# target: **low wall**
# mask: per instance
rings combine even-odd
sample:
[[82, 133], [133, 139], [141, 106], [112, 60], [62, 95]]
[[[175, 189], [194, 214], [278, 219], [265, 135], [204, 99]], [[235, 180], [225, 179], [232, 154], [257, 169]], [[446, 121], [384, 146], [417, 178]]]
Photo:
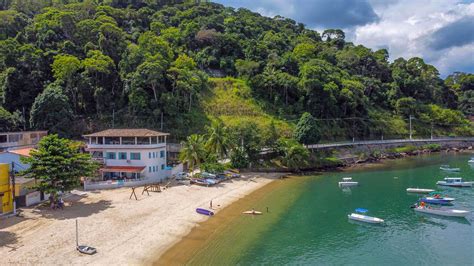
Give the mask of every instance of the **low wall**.
[[160, 180], [143, 179], [141, 180], [120, 180], [98, 181], [84, 181], [84, 190], [92, 190], [113, 189], [123, 187], [137, 187], [142, 186], [153, 183], [160, 182]]

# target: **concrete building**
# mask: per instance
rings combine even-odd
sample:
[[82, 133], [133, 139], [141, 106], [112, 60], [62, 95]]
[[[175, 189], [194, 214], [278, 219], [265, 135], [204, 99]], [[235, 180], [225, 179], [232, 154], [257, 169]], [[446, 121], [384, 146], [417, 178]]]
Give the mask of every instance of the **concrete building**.
[[47, 135], [47, 131], [25, 131], [23, 132], [0, 132], [0, 152], [12, 149], [31, 147], [35, 146], [43, 137]]
[[87, 147], [86, 150], [91, 153], [93, 159], [101, 163], [100, 175], [97, 181], [118, 181], [122, 182], [135, 181], [158, 182], [170, 176], [171, 172], [167, 166], [167, 149], [166, 141], [169, 134], [145, 129], [109, 129], [103, 131], [91, 134], [85, 135]]
[[13, 164], [13, 170], [17, 173], [21, 171], [25, 170], [29, 168], [29, 165], [27, 164], [22, 163], [20, 159], [22, 157], [30, 157], [30, 152], [34, 149], [29, 147], [30, 148], [25, 148], [13, 149], [2, 152], [0, 152], [0, 163], [4, 163], [9, 165], [9, 167], [12, 167], [12, 162]]

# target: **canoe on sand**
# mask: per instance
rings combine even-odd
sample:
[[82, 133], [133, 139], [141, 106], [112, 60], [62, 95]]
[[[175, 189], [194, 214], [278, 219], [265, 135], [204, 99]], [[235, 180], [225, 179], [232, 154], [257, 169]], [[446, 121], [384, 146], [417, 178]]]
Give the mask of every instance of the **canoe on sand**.
[[250, 210], [251, 211], [246, 211], [242, 212], [243, 214], [254, 215], [262, 215], [262, 212], [258, 211]]

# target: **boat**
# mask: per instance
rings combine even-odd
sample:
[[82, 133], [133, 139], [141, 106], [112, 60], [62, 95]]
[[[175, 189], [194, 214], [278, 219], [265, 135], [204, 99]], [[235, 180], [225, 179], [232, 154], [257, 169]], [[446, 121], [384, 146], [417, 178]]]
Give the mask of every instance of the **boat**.
[[471, 157], [469, 161], [468, 159], [468, 163], [474, 163], [474, 157]]
[[447, 205], [451, 203], [451, 202], [455, 200], [454, 198], [447, 198], [439, 197], [441, 198], [431, 197], [425, 197], [420, 200], [421, 201], [427, 203], [434, 204]]
[[341, 179], [343, 180], [339, 182], [338, 181], [338, 185], [341, 187], [353, 186], [357, 186], [358, 184], [358, 182], [354, 181], [352, 181], [352, 177], [345, 177]]
[[200, 208], [196, 208], [196, 211], [197, 213], [209, 216], [213, 216], [214, 214], [214, 212], [206, 209]]
[[242, 212], [242, 214], [253, 215], [262, 215], [262, 212], [253, 210], [249, 210], [251, 211], [246, 211]]
[[358, 213], [352, 213], [348, 215], [348, 218], [351, 220], [375, 224], [379, 224], [384, 223], [384, 220], [376, 217], [373, 217], [361, 214], [362, 213], [367, 213], [368, 211], [367, 209], [359, 208], [358, 207], [355, 211]]
[[407, 188], [406, 191], [410, 193], [418, 193], [425, 194], [430, 193], [436, 191], [432, 189], [415, 188]]
[[97, 253], [97, 249], [92, 247], [81, 245], [82, 246], [77, 246], [76, 249], [81, 253], [89, 255], [93, 255], [93, 254]]
[[418, 212], [431, 214], [443, 216], [456, 217], [465, 217], [471, 212], [466, 210], [461, 210], [446, 208], [434, 208], [427, 206], [429, 207], [419, 205], [419, 206], [414, 207], [414, 210]]
[[453, 172], [459, 172], [460, 170], [460, 168], [453, 168], [448, 165], [441, 165], [440, 168], [440, 170], [444, 171]]
[[464, 182], [462, 178], [458, 177], [447, 177], [443, 179], [445, 180], [443, 181], [439, 181], [435, 184], [442, 186], [459, 187], [472, 187], [473, 183], [474, 182]]

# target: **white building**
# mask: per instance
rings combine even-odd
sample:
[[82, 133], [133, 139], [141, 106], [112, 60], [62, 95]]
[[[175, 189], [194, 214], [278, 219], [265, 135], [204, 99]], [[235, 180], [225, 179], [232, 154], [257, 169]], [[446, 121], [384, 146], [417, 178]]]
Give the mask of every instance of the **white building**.
[[145, 129], [110, 129], [103, 131], [83, 136], [87, 139], [87, 151], [89, 151], [94, 159], [102, 163], [100, 170], [102, 181], [115, 180], [123, 180], [127, 181], [140, 180], [145, 180], [148, 182], [156, 182], [161, 181], [170, 175], [170, 171], [167, 165], [167, 160], [166, 141], [169, 134]]
[[4, 151], [12, 149], [26, 148], [35, 146], [41, 139], [47, 135], [47, 131], [25, 131], [21, 132], [0, 132], [0, 151]]

